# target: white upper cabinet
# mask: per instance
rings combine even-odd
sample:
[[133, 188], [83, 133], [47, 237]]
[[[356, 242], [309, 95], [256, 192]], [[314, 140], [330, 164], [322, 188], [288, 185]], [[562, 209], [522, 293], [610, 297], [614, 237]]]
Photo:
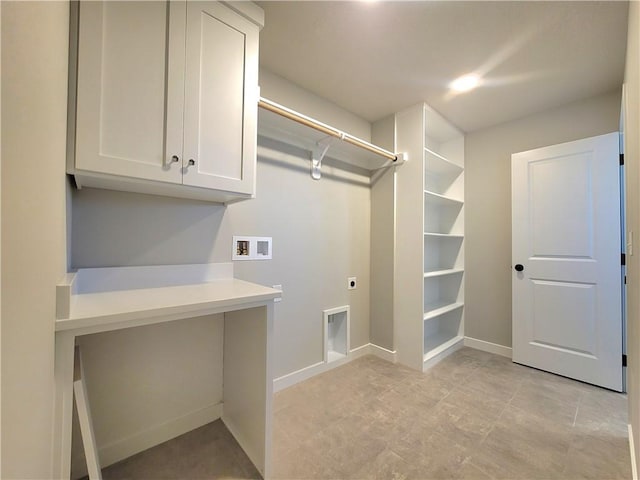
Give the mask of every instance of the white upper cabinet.
[[71, 88], [71, 113], [70, 134], [76, 150], [70, 149], [68, 172], [74, 175], [78, 185], [226, 202], [253, 196], [255, 189], [258, 83], [258, 39], [263, 12], [251, 3], [238, 4], [233, 9], [219, 2], [146, 1], [136, 2], [115, 1], [97, 2], [80, 2], [72, 19], [72, 29], [77, 21], [77, 41], [71, 50], [73, 62], [77, 57], [77, 84]]

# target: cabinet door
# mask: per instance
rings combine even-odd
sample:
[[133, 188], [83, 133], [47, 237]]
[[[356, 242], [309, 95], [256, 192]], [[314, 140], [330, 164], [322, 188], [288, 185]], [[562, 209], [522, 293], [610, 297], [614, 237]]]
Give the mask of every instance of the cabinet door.
[[227, 7], [216, 2], [195, 2], [187, 2], [185, 98], [184, 165], [183, 184], [246, 194], [254, 194], [255, 182], [257, 105], [258, 27]]
[[[186, 5], [182, 2], [113, 1], [95, 2], [81, 2], [79, 16], [77, 103], [75, 169], [142, 179], [181, 183], [184, 85], [184, 58]], [[170, 161], [175, 154], [180, 161]]]

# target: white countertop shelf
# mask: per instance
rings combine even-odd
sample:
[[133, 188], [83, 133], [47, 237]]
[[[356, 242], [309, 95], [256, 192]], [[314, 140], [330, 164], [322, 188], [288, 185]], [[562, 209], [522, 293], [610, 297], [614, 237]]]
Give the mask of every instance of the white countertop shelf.
[[80, 345], [76, 345], [76, 338], [85, 335], [175, 321], [213, 314], [224, 314], [224, 334], [212, 336], [212, 341], [217, 342], [216, 336], [224, 342], [224, 355], [218, 380], [224, 398], [217, 411], [242, 449], [265, 478], [270, 478], [270, 454], [273, 382], [272, 373], [272, 356], [274, 313], [273, 300], [282, 294], [278, 290], [233, 278], [233, 263], [86, 268], [66, 274], [56, 289], [55, 379], [54, 428], [56, 432], [53, 445], [53, 454], [56, 464], [56, 478], [69, 478], [71, 458], [73, 405], [74, 399], [87, 407], [78, 412], [84, 425], [82, 429], [83, 442], [97, 474], [90, 477], [99, 477], [99, 463], [83, 379], [75, 374], [82, 371]]
[[268, 303], [281, 296], [281, 291], [260, 285], [236, 279], [228, 274], [233, 272], [232, 264], [205, 264], [169, 266], [85, 269], [68, 275], [57, 290], [58, 310], [56, 324], [56, 331], [87, 329], [95, 332], [181, 319], [241, 309]]

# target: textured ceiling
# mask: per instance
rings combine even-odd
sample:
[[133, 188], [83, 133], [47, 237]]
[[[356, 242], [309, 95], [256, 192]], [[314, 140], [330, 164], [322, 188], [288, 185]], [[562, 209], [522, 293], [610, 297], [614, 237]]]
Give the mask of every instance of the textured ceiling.
[[[615, 1], [599, 2], [510, 2], [458, 1], [368, 2], [267, 1], [258, 3], [265, 11], [265, 25], [260, 37], [260, 60], [261, 66], [372, 122], [424, 100], [466, 132], [497, 124], [560, 105], [620, 88], [623, 80], [628, 3]], [[475, 91], [452, 96], [446, 85], [456, 77], [469, 72], [481, 72], [485, 83]]]

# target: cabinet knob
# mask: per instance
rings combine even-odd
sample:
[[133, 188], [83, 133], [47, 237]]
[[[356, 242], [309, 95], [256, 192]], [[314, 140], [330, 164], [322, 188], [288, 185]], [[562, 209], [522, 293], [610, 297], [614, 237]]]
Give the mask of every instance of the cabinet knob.
[[522, 272], [524, 270], [524, 266], [521, 264], [516, 264], [515, 266], [515, 270], [518, 272]]
[[179, 162], [180, 158], [176, 155], [172, 155], [172, 156], [168, 158], [165, 162], [165, 168], [170, 168], [173, 163]]
[[188, 162], [188, 166], [194, 166], [196, 162], [195, 161], [194, 159], [189, 159]]

